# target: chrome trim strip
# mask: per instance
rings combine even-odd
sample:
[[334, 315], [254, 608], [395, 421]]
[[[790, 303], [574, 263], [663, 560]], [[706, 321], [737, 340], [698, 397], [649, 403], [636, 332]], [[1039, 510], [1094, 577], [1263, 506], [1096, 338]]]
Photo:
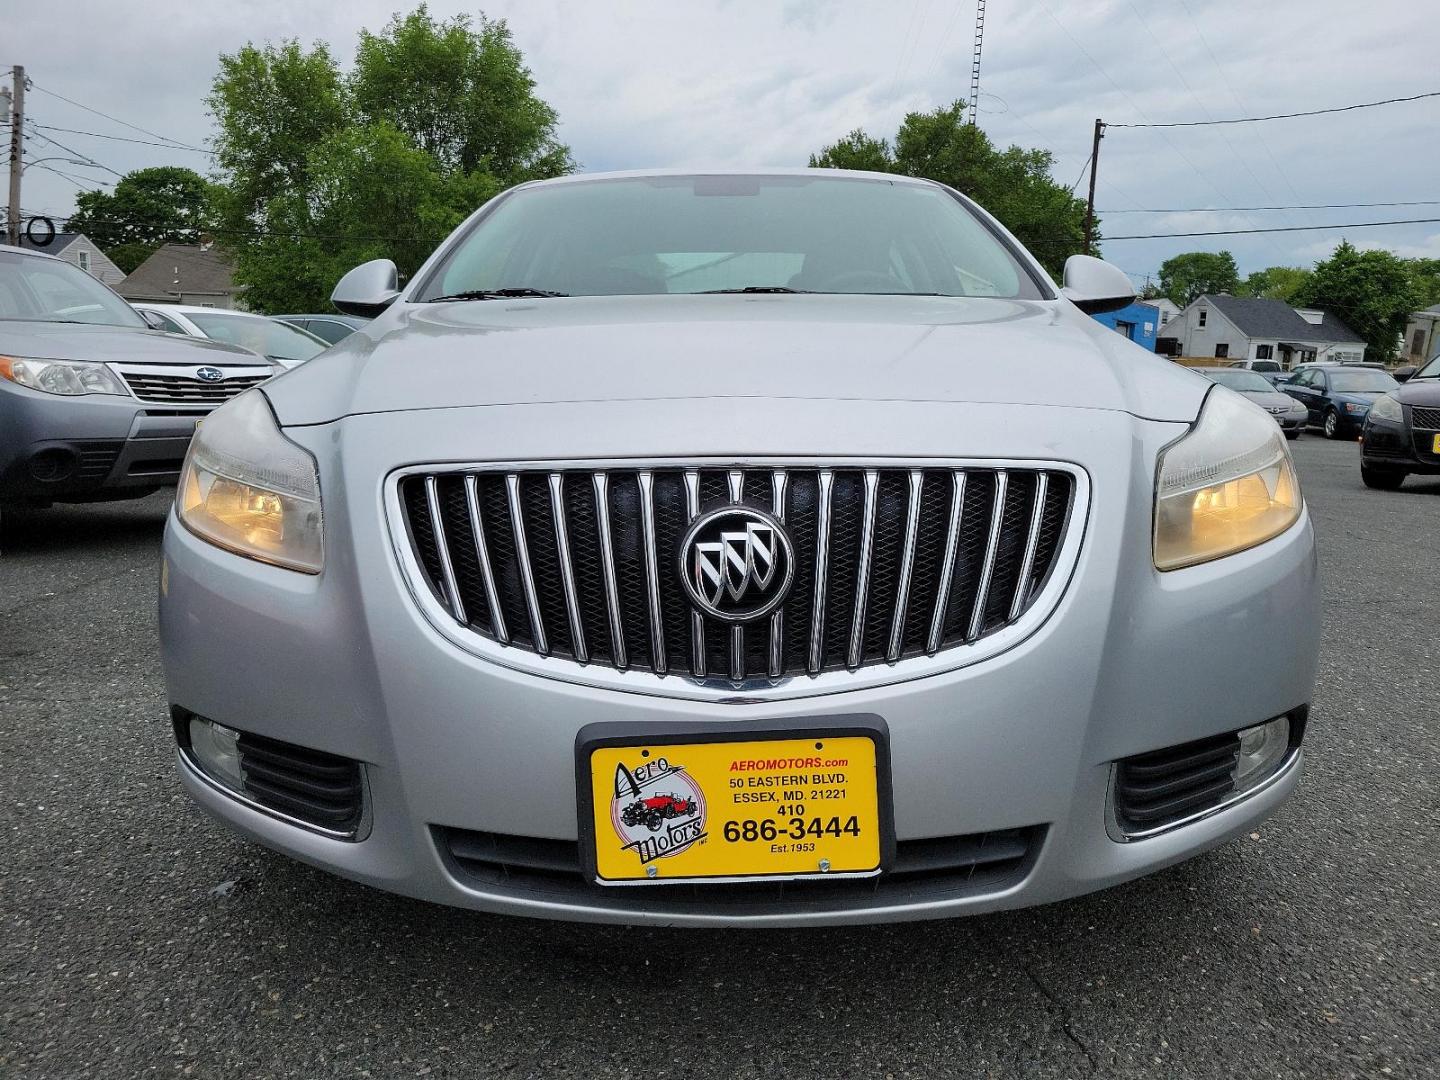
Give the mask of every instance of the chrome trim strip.
[[[1031, 637], [1052, 618], [1077, 572], [1078, 559], [1088, 534], [1092, 493], [1090, 474], [1074, 462], [1045, 458], [986, 458], [806, 456], [757, 455], [738, 461], [733, 457], [546, 459], [416, 462], [397, 467], [383, 477], [378, 494], [401, 584], [436, 636], [455, 649], [516, 672], [599, 689], [664, 698], [725, 704], [764, 704], [866, 690], [962, 669], [1000, 655]], [[509, 472], [592, 471], [607, 469], [675, 471], [706, 469], [726, 470], [740, 465], [747, 469], [787, 468], [831, 471], [842, 468], [972, 470], [1004, 468], [1050, 471], [1073, 480], [1072, 496], [1060, 542], [1048, 572], [1019, 622], [995, 629], [970, 646], [954, 642], [932, 655], [909, 656], [892, 665], [867, 665], [853, 672], [841, 667], [814, 673], [801, 669], [776, 679], [759, 676], [736, 686], [725, 673], [721, 680], [674, 671], [664, 679], [647, 670], [620, 670], [594, 663], [583, 667], [567, 657], [541, 656], [526, 647], [503, 646], [489, 635], [457, 624], [431, 586], [410, 540], [399, 484], [408, 476], [472, 472], [501, 476]]]
[[928, 655], [933, 657], [939, 649], [942, 639], [958, 549], [960, 527], [962, 522], [967, 475], [963, 470], [953, 470], [952, 475], [952, 496], [945, 553], [938, 587], [936, 605], [932, 616], [931, 627], [926, 649]]
[[913, 571], [924, 476], [922, 470], [911, 470], [909, 476], [909, 499], [907, 510], [906, 530], [892, 626], [887, 652], [887, 661], [892, 663], [898, 660], [902, 649], [905, 624], [908, 611], [909, 593]]
[[1029, 590], [1029, 581], [1038, 544], [1038, 538], [1048, 486], [1048, 474], [1039, 471], [1036, 475], [1036, 488], [1032, 506], [1030, 526], [1012, 601], [1008, 616], [1008, 621], [1014, 621], [1022, 613]]
[[864, 487], [865, 491], [859, 559], [856, 581], [856, 591], [850, 630], [850, 640], [847, 655], [847, 665], [851, 670], [858, 668], [863, 657], [866, 612], [868, 603], [870, 569], [873, 555], [875, 516], [878, 486], [878, 469], [867, 469], [864, 475]]
[[446, 537], [445, 528], [438, 497], [438, 482], [435, 475], [425, 477], [425, 490], [428, 511], [430, 515], [442, 572], [442, 579], [446, 594], [446, 602], [452, 616], [462, 625], [467, 625], [465, 609], [460, 596]]
[[985, 610], [994, 569], [1008, 486], [1008, 474], [1004, 469], [996, 470], [996, 483], [986, 549], [977, 591], [965, 640], [968, 644], [978, 638], [985, 622]]
[[623, 672], [628, 666], [628, 659], [619, 604], [608, 502], [608, 474], [598, 470], [593, 476], [595, 496], [598, 537], [600, 542], [605, 593], [612, 648], [612, 661]]
[[818, 478], [818, 498], [814, 597], [812, 609], [808, 671], [812, 675], [818, 675], [824, 665], [824, 634], [826, 591], [827, 587], [831, 501], [834, 473], [828, 469], [821, 469]]
[[1176, 821], [1138, 832], [1126, 832], [1116, 817], [1115, 800], [1119, 761], [1111, 763], [1107, 792], [1106, 830], [1110, 839], [1120, 843], [1129, 843], [1152, 838], [1201, 821], [1220, 813], [1264, 792], [1289, 775], [1303, 759], [1303, 746], [1292, 746], [1273, 773], [1254, 787], [1241, 792], [1234, 792], [1221, 802]]
[[183, 772], [211, 789], [259, 813], [297, 828], [323, 836], [329, 839], [350, 843], [360, 842], [368, 838], [372, 825], [371, 807], [372, 803], [366, 767], [362, 763], [359, 770], [362, 788], [361, 796], [362, 802], [361, 818], [353, 832], [334, 830], [300, 819], [260, 803], [247, 793], [226, 786], [209, 775], [194, 757], [192, 752], [182, 747], [176, 747], [177, 757]]
[[[730, 638], [730, 676], [732, 681], [739, 682], [745, 678], [745, 634], [743, 624], [736, 624], [731, 627]], [[742, 470], [730, 470], [728, 474], [728, 485], [731, 504], [743, 504], [745, 476]]]
[[493, 574], [478, 496], [478, 477], [470, 472], [464, 478], [467, 506], [486, 598], [490, 610], [492, 633], [501, 644], [508, 644], [510, 639]]
[[589, 659], [580, 614], [578, 595], [568, 539], [568, 532], [563, 494], [564, 475], [555, 471], [549, 477], [552, 515], [555, 523], [555, 533], [568, 621], [571, 629], [573, 655], [578, 663], [587, 663]]
[[[767, 673], [770, 678], [777, 678], [783, 673], [784, 639], [784, 614], [783, 605], [770, 616], [770, 635]], [[784, 525], [786, 520], [785, 506], [788, 475], [785, 469], [779, 468], [772, 471], [772, 515]]]
[[[692, 609], [691, 616], [692, 658], [692, 676], [702, 679], [706, 674], [706, 651], [704, 618], [699, 612]], [[684, 471], [684, 478], [687, 506], [687, 525], [694, 522], [699, 513], [699, 470], [691, 468]]]
[[657, 675], [664, 676], [668, 671], [664, 634], [663, 614], [660, 604], [654, 513], [653, 476], [652, 471], [641, 471], [638, 475], [638, 482], [641, 495], [641, 509], [645, 568], [646, 572], [647, 600], [650, 622], [653, 668]]
[[546, 638], [533, 577], [524, 525], [518, 473], [509, 473], [506, 477], [507, 495], [522, 586], [528, 610], [536, 651], [544, 656], [549, 654], [548, 642]]

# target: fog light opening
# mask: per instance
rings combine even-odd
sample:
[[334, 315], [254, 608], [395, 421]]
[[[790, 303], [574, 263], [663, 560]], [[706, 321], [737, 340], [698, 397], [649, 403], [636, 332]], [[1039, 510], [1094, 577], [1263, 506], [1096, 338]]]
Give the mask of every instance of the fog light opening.
[[1261, 724], [1236, 732], [1240, 740], [1234, 777], [1234, 790], [1238, 793], [1253, 789], [1274, 774], [1286, 758], [1290, 743], [1290, 722], [1288, 716], [1281, 716]]
[[239, 735], [237, 731], [200, 717], [191, 717], [189, 723], [190, 748], [195, 761], [211, 779], [235, 792], [244, 792], [244, 775], [241, 767], [237, 742]]

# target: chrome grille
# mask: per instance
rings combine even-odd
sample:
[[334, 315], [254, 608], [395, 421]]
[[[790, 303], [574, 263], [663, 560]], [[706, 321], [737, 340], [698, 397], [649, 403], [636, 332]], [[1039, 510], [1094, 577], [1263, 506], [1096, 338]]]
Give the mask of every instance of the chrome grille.
[[[437, 469], [409, 472], [395, 481], [393, 508], [417, 592], [447, 614], [447, 625], [511, 648], [592, 667], [680, 676], [726, 685], [866, 668], [970, 646], [1015, 624], [1030, 609], [1057, 566], [1073, 513], [1079, 474], [1057, 467], [939, 467], [921, 463], [911, 467], [726, 467]], [[737, 502], [769, 511], [788, 528], [795, 551], [795, 582], [780, 609], [758, 621], [736, 625], [705, 617], [690, 605], [679, 580], [680, 544], [691, 520], [715, 507]]]
[[1440, 430], [1440, 407], [1434, 408], [1429, 408], [1417, 406], [1411, 406], [1411, 419], [1413, 428], [1435, 430]]
[[137, 368], [128, 368], [119, 372], [133, 394], [142, 401], [166, 404], [219, 405], [245, 390], [264, 382], [270, 376], [269, 372], [237, 374], [230, 374], [224, 379], [212, 382], [199, 379], [191, 375], [144, 371]]

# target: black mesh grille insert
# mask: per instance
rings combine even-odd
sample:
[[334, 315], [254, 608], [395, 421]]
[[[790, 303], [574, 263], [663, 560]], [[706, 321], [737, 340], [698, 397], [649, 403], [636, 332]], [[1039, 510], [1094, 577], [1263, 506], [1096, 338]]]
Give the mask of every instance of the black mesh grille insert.
[[[791, 590], [780, 609], [779, 675], [789, 676], [877, 664], [931, 652], [932, 627], [940, 610], [938, 649], [958, 646], [1007, 626], [1031, 604], [1053, 568], [1068, 526], [1075, 490], [1073, 476], [1060, 470], [1004, 469], [1006, 497], [996, 506], [1002, 470], [990, 469], [894, 468], [784, 469], [784, 507], [773, 506], [778, 469], [745, 468], [741, 502], [781, 517], [792, 540], [795, 568]], [[733, 492], [731, 471], [720, 467], [676, 468], [563, 471], [561, 500], [579, 625], [590, 664], [617, 666], [617, 626], [627, 668], [731, 682], [770, 677], [772, 622], [768, 616], [745, 624], [737, 640], [730, 625], [705, 617], [699, 623], [703, 669], [696, 669], [695, 610], [682, 587], [680, 547], [691, 520], [691, 487], [701, 513], [728, 504]], [[539, 618], [550, 655], [577, 660], [576, 631], [565, 593], [566, 563], [557, 536], [549, 473], [533, 472], [473, 472], [481, 529], [504, 627], [496, 626], [477, 553], [476, 530], [465, 496], [466, 472], [436, 472], [435, 476], [454, 583], [468, 628], [518, 648], [536, 649], [532, 618]], [[425, 584], [455, 615], [425, 491], [426, 475], [410, 475], [399, 483], [400, 506]], [[965, 501], [955, 530], [951, 530], [953, 492], [963, 478]], [[524, 528], [528, 568], [520, 557], [513, 520], [517, 510]], [[863, 603], [856, 603], [867, 544], [869, 555]], [[913, 499], [917, 497], [913, 547], [907, 547]], [[608, 526], [612, 583], [601, 539]], [[822, 563], [824, 596], [816, 622]], [[604, 485], [604, 505], [597, 503], [597, 482]], [[948, 557], [954, 564], [947, 582], [943, 569]], [[822, 533], [828, 536], [823, 561], [819, 547]], [[867, 489], [875, 493], [867, 518]]]

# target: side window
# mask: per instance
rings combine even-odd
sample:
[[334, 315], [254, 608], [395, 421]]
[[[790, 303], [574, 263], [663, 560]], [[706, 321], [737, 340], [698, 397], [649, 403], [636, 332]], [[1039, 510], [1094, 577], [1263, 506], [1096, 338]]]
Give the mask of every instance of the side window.
[[1215, 346], [1215, 358], [1227, 358], [1229, 355], [1229, 347], [1228, 343], [1220, 343]]
[[1273, 346], [1266, 344], [1256, 346], [1256, 359], [1263, 360], [1268, 360], [1272, 358], [1273, 354]]
[[1207, 309], [1200, 309], [1198, 312], [1198, 326], [1204, 328], [1207, 323]]
[[178, 323], [166, 315], [152, 309], [150, 313], [153, 317], [157, 318], [161, 324], [161, 328], [167, 332], [183, 335], [187, 333]]
[[343, 324], [328, 320], [312, 320], [305, 323], [303, 328], [314, 334], [330, 344], [334, 344], [341, 340], [352, 332], [351, 328]]
[[1299, 387], [1309, 387], [1313, 381], [1314, 370], [1307, 370], [1302, 372], [1292, 380], [1292, 385]]

